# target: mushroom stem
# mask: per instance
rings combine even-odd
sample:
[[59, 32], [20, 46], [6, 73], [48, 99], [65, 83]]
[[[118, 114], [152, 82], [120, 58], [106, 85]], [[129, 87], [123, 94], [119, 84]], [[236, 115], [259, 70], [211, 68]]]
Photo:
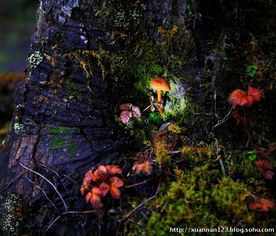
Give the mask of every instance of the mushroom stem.
[[161, 116], [164, 112], [164, 109], [162, 108], [158, 108], [158, 110]]
[[161, 104], [162, 90], [157, 90], [157, 101], [160, 105]]

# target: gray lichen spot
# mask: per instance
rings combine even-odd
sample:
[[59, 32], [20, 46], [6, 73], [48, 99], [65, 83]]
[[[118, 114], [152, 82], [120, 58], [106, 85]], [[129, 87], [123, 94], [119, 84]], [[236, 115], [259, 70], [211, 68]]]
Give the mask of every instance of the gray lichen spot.
[[35, 51], [28, 59], [29, 65], [32, 69], [36, 68], [43, 60], [43, 56], [44, 57], [42, 53], [39, 51]]
[[114, 25], [114, 26], [119, 27], [125, 27], [125, 28], [129, 26], [129, 22], [128, 22], [124, 11], [122, 10], [121, 10], [117, 12], [115, 16], [114, 23], [113, 21]]
[[17, 106], [16, 104], [16, 109], [19, 109], [24, 107], [24, 105], [22, 104], [18, 104]]
[[14, 127], [14, 132], [17, 134], [19, 134], [23, 131], [24, 127], [24, 125], [19, 123], [15, 123], [13, 129]]
[[171, 89], [168, 93], [169, 100], [166, 104], [165, 109], [167, 112], [175, 114], [178, 113], [183, 113], [185, 109], [187, 104], [186, 89], [187, 89], [185, 85], [183, 85], [179, 82], [170, 82]]
[[0, 228], [4, 231], [9, 232], [9, 235], [19, 235], [16, 233], [22, 220], [22, 202], [19, 196], [18, 196], [14, 194], [11, 194], [4, 198], [0, 195], [1, 205]]
[[79, 7], [80, 3], [79, 4], [79, 0], [70, 0], [66, 1], [66, 5], [65, 5], [63, 0], [56, 0], [55, 2], [55, 6], [54, 8], [51, 1], [43, 1], [43, 2], [40, 7], [43, 11], [44, 12], [48, 13], [51, 9], [52, 12], [53, 20], [57, 20], [62, 26], [65, 23], [66, 19], [70, 18], [73, 10], [74, 8]]

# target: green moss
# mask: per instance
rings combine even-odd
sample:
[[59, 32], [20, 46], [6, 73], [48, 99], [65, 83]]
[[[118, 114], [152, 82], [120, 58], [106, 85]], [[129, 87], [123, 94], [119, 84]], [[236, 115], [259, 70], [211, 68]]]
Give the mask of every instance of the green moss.
[[246, 202], [246, 197], [250, 196], [252, 195], [247, 186], [243, 183], [239, 181], [234, 181], [229, 178], [224, 178], [219, 181], [219, 184], [213, 186], [211, 196], [214, 200], [216, 207], [217, 212], [223, 214], [222, 218], [229, 222], [233, 222], [233, 224], [237, 223], [242, 221], [244, 225], [253, 223], [255, 218], [255, 213], [249, 211]]
[[153, 63], [148, 64], [146, 63], [142, 64], [138, 64], [137, 68], [134, 68], [133, 73], [133, 75], [136, 81], [134, 85], [135, 89], [144, 95], [148, 95], [148, 91], [147, 91], [150, 87], [150, 82], [152, 78], [160, 76], [164, 73], [164, 69], [159, 65], [153, 62]]
[[149, 235], [167, 235], [170, 227], [177, 227], [181, 228], [192, 227], [206, 227], [229, 226], [233, 226], [242, 221], [243, 226], [249, 225], [253, 222], [255, 213], [249, 211], [246, 204], [245, 198], [251, 194], [245, 184], [233, 180], [228, 177], [222, 179], [216, 182], [216, 178], [219, 178], [219, 171], [213, 170], [211, 171], [208, 165], [200, 167], [196, 167], [192, 172], [188, 173], [177, 169], [175, 172], [176, 179], [167, 186], [164, 184], [159, 195], [151, 204], [153, 211], [147, 224], [146, 230]]
[[112, 54], [110, 58], [111, 64], [111, 70], [113, 73], [117, 73], [123, 70], [124, 70], [128, 63], [127, 64], [127, 59], [122, 55]]
[[70, 134], [75, 131], [77, 130], [77, 128], [65, 127], [61, 126], [59, 127], [49, 127], [50, 131], [51, 134], [56, 135], [66, 135]]
[[113, 21], [115, 27], [123, 27], [125, 28], [129, 26], [129, 21], [127, 20], [126, 13], [122, 8], [121, 10], [117, 12], [114, 16]]
[[255, 77], [259, 68], [258, 69], [258, 65], [254, 64], [252, 65], [247, 65], [246, 68], [246, 72], [249, 77]]
[[84, 72], [87, 78], [92, 77], [93, 73], [93, 63], [96, 59], [97, 66], [98, 65], [102, 71], [103, 78], [105, 78], [106, 69], [103, 63], [104, 60], [109, 60], [110, 56], [108, 51], [104, 50], [99, 46], [100, 47], [96, 50], [86, 50], [82, 49], [74, 50], [64, 55], [72, 59], [77, 60]]
[[[139, 218], [139, 225], [135, 225], [133, 235], [168, 235], [170, 231], [170, 227], [186, 228], [191, 227], [195, 228], [235, 227], [238, 223], [240, 228], [251, 227], [268, 227], [274, 223], [267, 221], [267, 218], [258, 212], [248, 210], [248, 199], [257, 194], [257, 196], [265, 196], [265, 190], [263, 180], [256, 170], [252, 161], [248, 159], [247, 152], [229, 150], [219, 145], [217, 140], [215, 144], [211, 144], [206, 147], [200, 146], [201, 147], [186, 146], [182, 148], [181, 152], [186, 161], [182, 170], [178, 166], [174, 169], [168, 165], [165, 167], [166, 171], [161, 176], [159, 192], [155, 199], [147, 203], [146, 208], [136, 215], [133, 220], [138, 222]], [[224, 157], [222, 162], [227, 174], [223, 176], [221, 166], [218, 161], [222, 156], [216, 156], [224, 151]], [[146, 215], [149, 220], [141, 220], [141, 213]], [[131, 223], [125, 227], [133, 227]]]
[[76, 83], [72, 82], [68, 80], [65, 81], [65, 86], [68, 90], [68, 95], [69, 99], [80, 99], [84, 96], [83, 95], [80, 91], [80, 85]]
[[55, 149], [64, 148], [68, 149], [69, 155], [70, 153], [70, 158], [71, 158], [75, 157], [77, 153], [76, 148], [77, 150], [77, 144], [73, 142], [69, 142], [62, 140], [54, 140], [52, 143], [52, 147]]
[[188, 160], [198, 164], [198, 163], [202, 163], [207, 161], [210, 160], [211, 154], [212, 156], [212, 151], [210, 148], [206, 147], [200, 147], [188, 146], [184, 146], [181, 150], [181, 152], [185, 157]]
[[65, 146], [65, 144], [66, 144], [64, 140], [53, 140], [52, 143], [52, 147], [55, 148], [59, 148]]
[[51, 147], [54, 149], [58, 149], [63, 148], [67, 149], [69, 153], [71, 158], [75, 157], [75, 156], [77, 152], [77, 143], [73, 142], [70, 138], [66, 138], [69, 136], [70, 137], [72, 136], [74, 132], [78, 130], [77, 128], [64, 127], [60, 126], [62, 127], [49, 127], [49, 130], [52, 135], [53, 135], [53, 138], [51, 142]]

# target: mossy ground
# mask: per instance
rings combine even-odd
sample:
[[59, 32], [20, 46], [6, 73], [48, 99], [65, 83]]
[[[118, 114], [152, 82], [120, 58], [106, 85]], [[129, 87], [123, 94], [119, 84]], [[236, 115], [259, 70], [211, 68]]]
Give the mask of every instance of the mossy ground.
[[[276, 179], [266, 180], [256, 168], [253, 160], [249, 160], [249, 151], [256, 150], [256, 159], [264, 158], [258, 150], [265, 152], [275, 144], [274, 106], [275, 102], [275, 82], [273, 58], [269, 49], [273, 44], [270, 40], [271, 34], [264, 37], [263, 26], [256, 23], [253, 29], [248, 23], [249, 15], [254, 16], [263, 22], [264, 16], [261, 9], [268, 14], [265, 24], [267, 29], [271, 28], [270, 1], [255, 1], [249, 4], [244, 1], [240, 3], [242, 11], [235, 7], [226, 5], [218, 7], [221, 14], [210, 10], [211, 16], [205, 19], [213, 18], [216, 22], [215, 28], [210, 28], [210, 22], [193, 32], [193, 25], [199, 15], [191, 0], [187, 6], [187, 25], [162, 24], [158, 25], [143, 17], [144, 4], [140, 1], [135, 1], [127, 7], [106, 2], [105, 8], [97, 13], [97, 19], [103, 26], [106, 31], [105, 43], [109, 46], [113, 44], [115, 49], [107, 50], [101, 46], [94, 50], [79, 50], [69, 53], [68, 57], [79, 62], [86, 77], [93, 75], [93, 65], [98, 65], [102, 72], [103, 79], [113, 79], [117, 84], [112, 92], [117, 98], [115, 112], [119, 121], [118, 105], [131, 102], [143, 110], [151, 104], [149, 98], [157, 96], [149, 87], [151, 78], [158, 76], [167, 78], [173, 90], [164, 96], [165, 112], [162, 116], [156, 111], [145, 110], [140, 119], [134, 119], [124, 127], [128, 135], [138, 143], [134, 151], [151, 152], [154, 165], [152, 176], [135, 175], [131, 172], [134, 156], [125, 156], [114, 163], [124, 166], [124, 180], [127, 185], [133, 179], [132, 185], [151, 178], [155, 180], [132, 190], [124, 189], [121, 201], [105, 200], [103, 209], [98, 215], [98, 225], [110, 225], [122, 218], [150, 197], [155, 197], [138, 208], [122, 222], [118, 231], [123, 235], [168, 235], [170, 227], [250, 227], [267, 228], [275, 226], [275, 208], [267, 212], [250, 211], [248, 207], [249, 200], [255, 197], [264, 197], [276, 201], [274, 186]], [[231, 116], [226, 116], [231, 107], [228, 101], [229, 93], [237, 88], [246, 89], [248, 85], [253, 85], [264, 90], [265, 95], [262, 101], [251, 109], [247, 109], [247, 114], [250, 118], [248, 128], [254, 142], [250, 146], [243, 127], [237, 126]], [[57, 127], [50, 130], [54, 138], [51, 143], [53, 149], [65, 147], [69, 147], [69, 152], [74, 156], [74, 143], [67, 143], [59, 136], [71, 134], [71, 128]], [[65, 84], [69, 96], [78, 97], [78, 86], [68, 80]], [[75, 221], [86, 226], [89, 232], [89, 218], [76, 216]], [[275, 166], [275, 152], [270, 152], [266, 157]], [[169, 121], [173, 126], [161, 131], [160, 126]], [[205, 52], [203, 59], [199, 48]], [[237, 11], [241, 15], [237, 23]], [[131, 91], [131, 93], [123, 93], [120, 91]], [[83, 200], [78, 195], [78, 202]], [[114, 50], [123, 47], [125, 50]], [[199, 68], [201, 75], [197, 76]], [[205, 38], [200, 42], [199, 37]], [[203, 35], [209, 30], [209, 34]]]
[[[275, 224], [275, 208], [268, 212], [258, 212], [250, 210], [248, 207], [249, 202], [256, 196], [260, 196], [275, 200], [275, 195], [272, 191], [272, 181], [266, 181], [256, 169], [253, 161], [249, 160], [247, 155], [243, 151], [237, 150], [230, 150], [226, 147], [220, 146], [216, 141], [210, 145], [188, 146], [183, 147], [180, 156], [171, 157], [169, 163], [165, 152], [162, 160], [167, 164], [162, 167], [161, 172], [157, 171], [159, 189], [155, 194], [155, 198], [147, 203], [129, 218], [125, 223], [125, 232], [131, 232], [131, 235], [168, 235], [171, 229], [176, 227], [185, 229], [191, 227], [198, 228], [233, 227], [246, 228], [250, 227], [269, 228], [273, 228]], [[134, 197], [130, 205], [133, 209], [144, 200]], [[159, 142], [158, 145], [164, 145]], [[157, 157], [159, 153], [155, 153]]]

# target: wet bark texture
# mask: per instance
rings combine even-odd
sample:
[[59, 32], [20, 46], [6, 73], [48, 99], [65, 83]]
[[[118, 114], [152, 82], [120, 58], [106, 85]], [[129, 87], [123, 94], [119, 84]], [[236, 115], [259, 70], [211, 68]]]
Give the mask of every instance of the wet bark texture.
[[[54, 171], [61, 176], [69, 176], [80, 181], [85, 171], [95, 165], [121, 156], [122, 151], [127, 149], [125, 140], [128, 139], [115, 120], [118, 105], [125, 102], [138, 102], [134, 99], [147, 100], [146, 95], [138, 96], [133, 83], [137, 78], [137, 65], [142, 64], [148, 67], [154, 60], [154, 66], [159, 65], [167, 70], [180, 90], [194, 102], [197, 115], [186, 120], [191, 134], [190, 140], [195, 140], [209, 132], [215, 132], [214, 128], [228, 112], [230, 107], [227, 100], [230, 92], [244, 83], [239, 77], [247, 64], [260, 63], [266, 64], [270, 60], [269, 52], [272, 42], [257, 43], [256, 37], [261, 41], [261, 36], [271, 29], [268, 23], [265, 29], [255, 23], [255, 28], [249, 25], [250, 1], [188, 1], [174, 0], [162, 1], [158, 0], [142, 1], [118, 0], [114, 1], [80, 0], [40, 0], [39, 14], [37, 30], [33, 37], [26, 80], [19, 85], [15, 94], [16, 108], [4, 151], [0, 155], [0, 185], [1, 189], [8, 185], [8, 190], [27, 196], [35, 195], [40, 192], [35, 186], [42, 186], [47, 189], [45, 181], [25, 168], [34, 170], [49, 178], [54, 175]], [[256, 1], [254, 9], [264, 8], [255, 14], [260, 18], [273, 15], [266, 5]], [[264, 122], [271, 125], [274, 112], [271, 108]], [[269, 80], [259, 80], [258, 85], [269, 88]], [[227, 127], [223, 127], [220, 135], [231, 139], [232, 135], [226, 137]], [[70, 178], [62, 177], [62, 182], [65, 186], [70, 183]], [[262, 60], [254, 57], [258, 52]], [[267, 96], [273, 100], [271, 91]], [[268, 68], [264, 73], [271, 75]]]
[[[103, 31], [94, 16], [99, 6], [94, 0], [81, 3], [77, 1], [41, 1], [40, 6], [37, 32], [35, 33], [30, 55], [28, 73], [26, 80], [18, 86], [15, 96], [16, 110], [13, 117], [12, 128], [6, 141], [6, 149], [1, 155], [1, 188], [27, 170], [17, 163], [21, 163], [32, 170], [43, 166], [67, 175], [77, 174], [80, 167], [86, 168], [98, 162], [116, 157], [118, 153], [118, 148], [122, 142], [116, 126], [113, 114], [114, 99], [111, 92], [113, 84], [112, 78], [104, 78], [96, 60], [92, 57], [82, 59], [82, 53], [77, 50], [94, 50], [101, 44], [105, 47], [103, 39], [106, 32]], [[13, 191], [24, 195], [33, 193], [33, 185], [26, 177], [35, 180], [33, 173], [26, 171], [12, 186]], [[78, 14], [73, 18], [72, 11], [79, 8]], [[88, 72], [90, 63], [93, 67], [93, 71]], [[37, 178], [36, 185], [40, 182]]]
[[[163, 26], [169, 28], [174, 25], [183, 25], [186, 4], [179, 1], [152, 1], [143, 3], [139, 1], [135, 2], [115, 1], [51, 1], [41, 0], [38, 12], [37, 30], [33, 37], [26, 80], [18, 85], [15, 96], [16, 109], [14, 113], [10, 132], [6, 140], [5, 148], [0, 157], [1, 167], [1, 188], [9, 185], [9, 190], [25, 195], [35, 195], [34, 185], [40, 185], [42, 180], [25, 168], [40, 170], [46, 175], [49, 170], [58, 172], [59, 174], [79, 178], [83, 175], [84, 169], [88, 169], [92, 166], [118, 157], [120, 149], [124, 143], [124, 137], [114, 118], [114, 106], [117, 105], [114, 99], [122, 96], [125, 81], [117, 82], [110, 65], [113, 60], [103, 55], [114, 54], [125, 51], [134, 46], [136, 42], [142, 40], [143, 34], [148, 36], [151, 40], [163, 41], [158, 34], [158, 27]], [[124, 12], [115, 19], [109, 20], [112, 16], [105, 15], [105, 9], [111, 9], [115, 12], [122, 8]], [[135, 13], [140, 17], [144, 17], [151, 25], [139, 25], [136, 20]], [[114, 33], [113, 29], [118, 31], [119, 36]]]

